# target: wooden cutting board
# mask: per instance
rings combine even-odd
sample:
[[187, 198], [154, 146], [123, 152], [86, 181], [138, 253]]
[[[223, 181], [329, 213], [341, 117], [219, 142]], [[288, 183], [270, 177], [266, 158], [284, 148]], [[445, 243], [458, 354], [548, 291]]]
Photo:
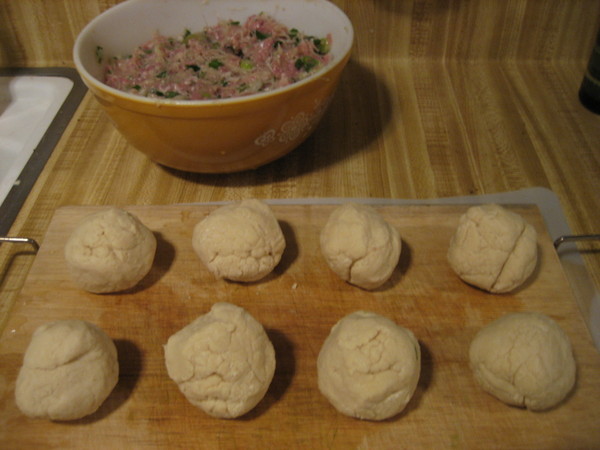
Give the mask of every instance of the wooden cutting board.
[[[333, 207], [329, 205], [273, 205], [287, 241], [284, 257], [272, 276], [255, 284], [239, 284], [214, 279], [196, 257], [190, 245], [193, 226], [217, 206], [139, 206], [129, 207], [158, 237], [157, 259], [151, 273], [132, 291], [116, 295], [95, 295], [78, 290], [70, 281], [63, 258], [63, 246], [71, 231], [85, 215], [97, 211], [99, 207], [67, 207], [57, 210], [0, 343], [0, 447], [7, 448], [243, 448], [590, 448], [600, 446], [600, 355], [594, 348], [537, 207], [530, 206], [510, 207], [534, 225], [539, 234], [540, 262], [529, 284], [509, 296], [488, 294], [462, 283], [449, 268], [445, 256], [450, 237], [467, 206], [382, 206], [377, 209], [400, 231], [404, 243], [400, 263], [390, 282], [377, 292], [367, 292], [340, 281], [327, 267], [319, 252], [318, 235]], [[220, 420], [208, 416], [188, 403], [167, 375], [163, 359], [163, 347], [169, 336], [203, 313], [216, 301], [227, 301], [242, 306], [264, 325], [276, 349], [277, 367], [272, 385], [262, 402], [246, 416], [235, 420]], [[370, 423], [340, 415], [317, 390], [316, 357], [332, 325], [344, 315], [359, 309], [378, 312], [413, 330], [420, 342], [423, 356], [421, 377], [415, 395], [404, 412], [390, 420]], [[33, 329], [48, 321], [67, 318], [85, 319], [101, 326], [117, 343], [121, 371], [119, 383], [97, 414], [65, 424], [27, 418], [17, 410], [14, 400], [14, 383]], [[577, 387], [564, 403], [550, 411], [538, 413], [507, 406], [479, 389], [468, 367], [468, 347], [473, 336], [484, 325], [507, 312], [533, 310], [548, 314], [562, 326], [572, 340], [578, 367]]]

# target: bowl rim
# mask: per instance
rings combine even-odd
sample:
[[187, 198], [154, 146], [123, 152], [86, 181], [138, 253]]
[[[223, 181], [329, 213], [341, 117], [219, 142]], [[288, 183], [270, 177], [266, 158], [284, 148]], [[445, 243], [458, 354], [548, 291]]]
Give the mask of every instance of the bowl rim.
[[126, 0], [107, 9], [89, 21], [77, 36], [73, 48], [73, 60], [76, 68], [83, 80], [92, 91], [97, 90], [123, 101], [128, 101], [149, 106], [172, 106], [187, 108], [193, 108], [236, 104], [252, 102], [277, 96], [298, 89], [305, 85], [325, 76], [341, 64], [345, 64], [349, 58], [354, 42], [354, 29], [352, 23], [343, 10], [333, 3], [327, 0], [321, 0], [335, 11], [346, 23], [345, 29], [349, 39], [347, 47], [329, 64], [313, 74], [295, 83], [269, 91], [252, 94], [244, 96], [219, 99], [185, 100], [151, 98], [128, 93], [109, 86], [92, 75], [85, 67], [81, 60], [80, 55], [84, 39], [96, 25], [118, 10], [123, 9], [134, 3], [145, 4], [144, 0]]

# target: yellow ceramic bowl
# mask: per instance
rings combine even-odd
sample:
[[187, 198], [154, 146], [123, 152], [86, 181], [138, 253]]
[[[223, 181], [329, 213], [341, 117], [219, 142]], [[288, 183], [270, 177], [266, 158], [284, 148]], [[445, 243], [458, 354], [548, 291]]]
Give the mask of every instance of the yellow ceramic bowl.
[[[160, 164], [185, 171], [212, 173], [234, 172], [254, 168], [279, 158], [296, 147], [310, 135], [323, 115], [333, 95], [343, 69], [348, 61], [353, 41], [353, 26], [344, 13], [328, 0], [128, 0], [109, 9], [90, 22], [79, 35], [74, 46], [74, 62], [84, 82], [107, 112], [117, 128], [132, 145]], [[229, 99], [191, 101], [147, 98], [119, 91], [104, 84], [102, 80], [104, 63], [98, 60], [98, 48], [102, 49], [102, 59], [129, 54], [138, 46], [152, 38], [156, 32], [169, 36], [181, 36], [185, 29], [199, 30], [227, 19], [243, 21], [249, 16], [261, 12], [267, 13], [287, 26], [315, 36], [332, 35], [331, 52], [332, 60], [325, 68], [304, 80], [270, 92]]]

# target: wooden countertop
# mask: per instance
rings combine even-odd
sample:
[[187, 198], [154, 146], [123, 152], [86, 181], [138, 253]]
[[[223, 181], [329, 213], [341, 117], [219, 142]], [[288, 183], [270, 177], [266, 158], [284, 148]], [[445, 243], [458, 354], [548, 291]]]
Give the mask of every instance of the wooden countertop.
[[[335, 1], [347, 12], [355, 26], [357, 36], [354, 52], [329, 111], [314, 134], [290, 155], [257, 170], [229, 175], [206, 175], [177, 172], [156, 165], [126, 143], [89, 93], [85, 98], [12, 227], [11, 235], [31, 237], [41, 242], [56, 208], [67, 205], [159, 205], [249, 198], [368, 197], [421, 199], [502, 192], [536, 186], [550, 188], [558, 197], [573, 233], [600, 233], [600, 117], [583, 108], [576, 97], [600, 16], [600, 1], [582, 1], [554, 4], [522, 0], [511, 6], [503, 2], [398, 2], [378, 1]], [[76, 34], [88, 20], [114, 2], [97, 2], [26, 0], [6, 3], [0, 18], [4, 32], [17, 35], [0, 54], [1, 65], [72, 65], [69, 52]], [[3, 326], [35, 256], [25, 247], [0, 245], [0, 316]], [[600, 286], [600, 243], [581, 244], [585, 261], [596, 286]], [[57, 43], [31, 40], [45, 15], [57, 18]]]
[[[426, 199], [507, 192], [530, 187], [546, 187], [557, 195], [572, 232], [579, 234], [600, 233], [600, 116], [587, 111], [577, 100], [577, 93], [600, 21], [600, 0], [581, 0], [542, 2], [535, 0], [334, 0], [345, 10], [355, 26], [356, 40], [352, 57], [330, 108], [315, 133], [290, 155], [254, 171], [227, 175], [207, 175], [178, 172], [158, 166], [127, 144], [89, 93], [85, 97], [38, 180], [11, 229], [11, 235], [35, 238], [41, 245], [57, 208], [72, 205], [168, 205], [178, 203], [240, 200], [244, 198], [278, 199], [340, 197], [410, 199]], [[91, 18], [120, 0], [0, 0], [0, 67], [72, 66], [71, 51], [76, 35]], [[4, 329], [19, 296], [36, 256], [28, 246], [1, 244], [0, 249], [0, 334]], [[600, 290], [600, 242], [581, 243], [579, 247], [594, 284]], [[494, 431], [498, 422], [508, 428], [504, 409], [490, 402], [490, 408], [499, 408], [488, 431]], [[415, 436], [424, 428], [418, 413], [427, 411], [427, 395], [416, 412]], [[38, 319], [45, 318], [42, 298], [31, 297]], [[0, 386], [7, 396], [15, 377], [1, 377]], [[391, 433], [376, 441], [384, 447], [399, 436]], [[527, 426], [520, 426], [522, 435], [509, 433], [516, 442], [529, 433]], [[50, 39], [39, 39], [48, 22], [52, 24]], [[438, 417], [451, 431], [453, 426], [450, 414]], [[584, 428], [568, 428], [559, 419], [557, 427], [576, 434]], [[344, 422], [346, 427], [369, 427], [364, 423]], [[74, 426], [70, 432], [85, 434], [85, 429]], [[544, 415], [533, 415], [528, 419], [542, 422]], [[139, 360], [125, 368], [135, 372]], [[586, 366], [586, 377], [598, 375]], [[463, 377], [460, 383], [469, 385], [471, 378]], [[597, 415], [597, 406], [584, 402]], [[296, 427], [284, 416], [284, 423]], [[99, 421], [100, 427], [113, 422]]]
[[[64, 205], [137, 205], [258, 198], [330, 197], [432, 198], [502, 192], [535, 186], [547, 187], [556, 193], [574, 234], [600, 232], [600, 117], [582, 108], [576, 97], [600, 15], [600, 2], [583, 0], [555, 5], [521, 0], [511, 7], [502, 2], [451, 2], [452, 8], [442, 2], [363, 2], [337, 1], [354, 23], [357, 37], [354, 52], [331, 107], [316, 132], [294, 152], [278, 161], [254, 171], [229, 175], [206, 175], [175, 172], [152, 163], [125, 142], [90, 95], [85, 98], [11, 230], [11, 235], [31, 237], [41, 241], [55, 209]], [[0, 53], [1, 65], [71, 65], [70, 52], [75, 35], [91, 18], [117, 1], [104, 2], [64, 0], [57, 2], [26, 0], [16, 3], [3, 0], [2, 29], [13, 36]], [[3, 322], [21, 287], [33, 259], [31, 252], [17, 246], [1, 245], [0, 250], [0, 316]], [[596, 242], [583, 245], [585, 260], [596, 286], [600, 286], [600, 259]], [[50, 39], [38, 40], [33, 37], [49, 16], [58, 25], [49, 29]]]

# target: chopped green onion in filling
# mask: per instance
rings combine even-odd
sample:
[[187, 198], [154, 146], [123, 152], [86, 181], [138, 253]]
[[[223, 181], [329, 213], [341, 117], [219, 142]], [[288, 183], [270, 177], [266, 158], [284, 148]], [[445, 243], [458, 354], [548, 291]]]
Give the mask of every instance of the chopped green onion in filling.
[[296, 69], [301, 70], [308, 72], [318, 65], [318, 61], [314, 58], [307, 56], [302, 56], [295, 61], [295, 65]]
[[104, 82], [109, 86], [142, 96], [161, 98], [174, 98], [185, 100], [198, 100], [243, 96], [276, 89], [300, 81], [328, 64], [331, 59], [331, 35], [317, 37], [304, 34], [296, 28], [289, 28], [268, 15], [261, 13], [249, 17], [242, 23], [236, 20], [226, 20], [197, 32], [185, 28], [181, 37], [172, 37], [156, 34], [154, 38], [141, 45], [130, 54], [104, 58], [102, 47], [97, 46], [95, 56], [98, 61], [105, 60]]
[[208, 65], [210, 67], [214, 69], [218, 69], [224, 65], [224, 63], [217, 59], [214, 59], [210, 61]]

